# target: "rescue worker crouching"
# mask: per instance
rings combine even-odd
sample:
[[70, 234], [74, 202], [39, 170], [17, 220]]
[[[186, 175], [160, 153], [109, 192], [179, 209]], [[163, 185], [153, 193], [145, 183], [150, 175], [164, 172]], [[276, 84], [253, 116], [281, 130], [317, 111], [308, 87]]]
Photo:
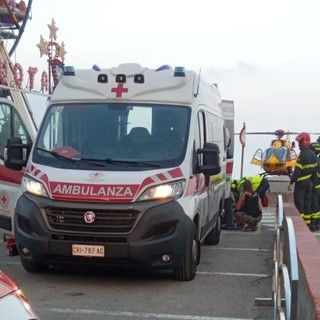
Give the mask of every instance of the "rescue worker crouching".
[[[224, 218], [226, 222], [226, 230], [237, 230], [242, 229], [244, 225], [249, 224], [238, 218], [236, 213], [237, 211], [241, 211], [240, 208], [244, 203], [239, 202], [240, 195], [243, 194], [245, 184], [250, 187], [251, 193], [256, 193], [260, 198], [259, 202], [262, 206], [261, 208], [253, 211], [258, 211], [264, 207], [264, 208], [268, 206], [268, 193], [270, 190], [270, 185], [266, 177], [262, 175], [257, 176], [249, 177], [244, 177], [238, 180], [233, 180], [231, 184], [231, 191], [234, 200], [233, 205], [233, 213], [229, 215], [231, 218], [228, 219], [228, 214], [230, 210], [225, 210], [225, 214]], [[256, 225], [252, 227], [251, 225], [251, 229], [256, 229]], [[258, 222], [256, 220], [255, 223], [257, 226]], [[238, 209], [236, 209], [237, 203], [238, 205]], [[241, 208], [242, 210], [245, 208]], [[238, 204], [241, 203], [241, 205]]]
[[262, 220], [262, 208], [263, 210], [261, 199], [258, 193], [253, 190], [252, 182], [249, 180], [245, 180], [243, 184], [243, 191], [240, 192], [238, 201], [235, 207], [235, 212], [234, 214], [239, 223], [243, 224], [243, 231], [256, 231], [258, 223]]
[[297, 160], [294, 171], [290, 179], [290, 182], [288, 186], [288, 190], [291, 191], [294, 183], [294, 203], [300, 214], [311, 231], [315, 230], [314, 224], [311, 224], [311, 203], [313, 182], [315, 178], [317, 165], [317, 157], [314, 151], [310, 147], [310, 136], [307, 132], [302, 132], [294, 139], [299, 143], [300, 154]]

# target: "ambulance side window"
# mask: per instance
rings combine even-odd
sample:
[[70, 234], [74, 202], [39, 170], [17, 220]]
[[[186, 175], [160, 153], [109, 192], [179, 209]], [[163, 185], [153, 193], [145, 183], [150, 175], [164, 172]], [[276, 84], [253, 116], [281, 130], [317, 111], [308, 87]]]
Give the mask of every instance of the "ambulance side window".
[[0, 107], [0, 153], [2, 157], [3, 155], [3, 151], [8, 139], [10, 138], [11, 134], [11, 127], [10, 110], [10, 106], [1, 104]]
[[[205, 114], [203, 110], [202, 110], [198, 112], [198, 118], [197, 125], [195, 133], [195, 149], [203, 148], [204, 144], [206, 141], [206, 131], [205, 118]], [[197, 158], [198, 165], [202, 165], [203, 163], [203, 155], [198, 153]]]
[[11, 106], [6, 104], [0, 104], [0, 158], [4, 159], [3, 158], [4, 153], [4, 149], [7, 143], [7, 140], [12, 137], [17, 137], [21, 138], [23, 144], [30, 142], [30, 138], [23, 124], [19, 115], [15, 109]]
[[63, 146], [62, 141], [62, 120], [61, 122], [63, 108], [59, 108], [58, 112], [51, 112], [49, 118], [48, 116], [46, 120], [47, 122], [46, 129], [42, 134], [42, 139], [40, 143], [40, 147], [48, 150], [52, 150], [53, 148]]

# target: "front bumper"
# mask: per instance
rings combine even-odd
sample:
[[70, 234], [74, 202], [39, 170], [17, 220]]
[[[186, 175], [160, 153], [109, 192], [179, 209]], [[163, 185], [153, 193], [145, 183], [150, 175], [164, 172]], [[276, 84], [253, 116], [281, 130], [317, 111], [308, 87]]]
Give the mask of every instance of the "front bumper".
[[[185, 253], [188, 234], [190, 235], [193, 222], [186, 214], [178, 202], [172, 201], [143, 202], [126, 204], [86, 203], [53, 201], [49, 199], [36, 197], [25, 193], [18, 199], [15, 214], [15, 221], [14, 225], [16, 240], [20, 254], [26, 259], [31, 259], [38, 263], [50, 265], [78, 264], [85, 265], [129, 265], [152, 268], [170, 268], [180, 265]], [[104, 245], [105, 257], [95, 257], [73, 256], [72, 251], [72, 244], [91, 245]], [[74, 217], [78, 222], [68, 225], [67, 217], [63, 214], [70, 211], [82, 214], [89, 210], [96, 213], [97, 221], [101, 222], [102, 226], [87, 225], [84, 221], [79, 227], [79, 217]], [[113, 216], [109, 223], [117, 223], [117, 212], [135, 213], [135, 217], [130, 228], [119, 228], [120, 232], [117, 232], [117, 227], [111, 227], [102, 221], [108, 216], [109, 211]], [[58, 213], [51, 217], [47, 214], [53, 208], [59, 207]], [[167, 262], [162, 259], [163, 254], [170, 258]], [[23, 248], [27, 248], [30, 253], [26, 254]], [[103, 218], [99, 218], [103, 211]]]

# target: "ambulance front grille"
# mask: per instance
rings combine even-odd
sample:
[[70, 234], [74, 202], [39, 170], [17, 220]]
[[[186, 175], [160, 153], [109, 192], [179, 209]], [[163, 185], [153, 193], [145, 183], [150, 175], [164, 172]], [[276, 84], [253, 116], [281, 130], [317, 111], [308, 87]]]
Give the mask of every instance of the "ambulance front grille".
[[98, 209], [92, 210], [95, 216], [93, 224], [85, 222], [84, 215], [89, 210], [81, 209], [57, 208], [46, 208], [46, 214], [47, 220], [51, 229], [59, 231], [89, 232], [96, 233], [126, 233], [131, 231], [139, 214], [139, 211], [129, 210], [102, 210]]

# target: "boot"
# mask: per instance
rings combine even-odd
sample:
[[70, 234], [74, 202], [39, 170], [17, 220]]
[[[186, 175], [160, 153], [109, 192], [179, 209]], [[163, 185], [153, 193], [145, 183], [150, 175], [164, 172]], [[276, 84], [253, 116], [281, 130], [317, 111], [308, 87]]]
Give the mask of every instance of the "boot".
[[13, 245], [9, 250], [9, 256], [15, 256], [19, 255], [16, 245]]
[[316, 230], [316, 219], [312, 218], [311, 217], [311, 222], [308, 226], [311, 232], [315, 232]]
[[15, 244], [15, 240], [13, 239], [7, 239], [7, 242], [6, 247], [8, 251], [9, 256], [17, 256], [19, 254], [17, 248]]

